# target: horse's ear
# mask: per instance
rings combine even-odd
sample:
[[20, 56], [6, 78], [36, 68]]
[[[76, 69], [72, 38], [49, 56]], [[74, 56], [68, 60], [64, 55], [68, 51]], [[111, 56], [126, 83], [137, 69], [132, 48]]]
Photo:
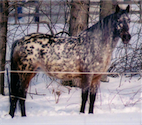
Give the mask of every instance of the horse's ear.
[[128, 5], [126, 9], [126, 12], [129, 13], [130, 11], [130, 5]]
[[118, 13], [120, 10], [120, 9], [119, 5], [116, 5], [116, 12], [114, 13]]

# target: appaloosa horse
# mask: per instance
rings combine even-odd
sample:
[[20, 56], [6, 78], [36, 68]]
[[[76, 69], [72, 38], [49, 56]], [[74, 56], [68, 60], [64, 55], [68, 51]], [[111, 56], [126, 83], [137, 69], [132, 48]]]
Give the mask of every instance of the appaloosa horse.
[[[33, 33], [22, 38], [22, 39], [18, 40], [13, 44], [11, 58], [11, 70], [30, 71], [35, 71], [39, 67], [46, 71], [48, 75], [59, 79], [68, 80], [76, 78], [80, 80], [80, 86], [82, 89], [82, 101], [80, 111], [82, 113], [84, 113], [86, 102], [88, 98], [88, 93], [90, 97], [89, 113], [93, 113], [93, 108], [98, 86], [100, 82], [101, 74], [92, 74], [89, 72], [106, 72], [109, 66], [111, 58], [112, 53], [120, 37], [125, 45], [130, 41], [131, 37], [129, 33], [129, 27], [130, 19], [128, 15], [129, 11], [129, 4], [125, 10], [124, 10], [117, 6], [116, 7], [116, 12], [106, 17], [95, 24], [91, 27], [82, 32], [79, 36], [75, 37], [61, 38], [54, 36], [45, 34], [37, 33]], [[25, 103], [26, 95], [28, 88], [30, 80], [34, 77], [35, 73], [30, 73], [22, 72], [16, 73], [12, 72], [11, 75], [10, 111], [9, 113], [13, 118], [16, 107], [18, 99], [20, 104], [21, 110], [21, 115], [26, 117], [25, 107]], [[86, 74], [83, 72], [88, 72]]]

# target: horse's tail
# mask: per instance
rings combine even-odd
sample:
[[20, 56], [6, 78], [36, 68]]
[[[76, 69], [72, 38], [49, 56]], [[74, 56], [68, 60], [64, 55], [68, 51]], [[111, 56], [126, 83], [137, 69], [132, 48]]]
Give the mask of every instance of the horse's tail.
[[19, 84], [18, 86], [19, 80], [19, 76], [17, 72], [12, 72], [17, 70], [17, 67], [18, 65], [16, 60], [13, 59], [15, 59], [13, 54], [14, 52], [14, 50], [18, 41], [15, 41], [15, 42], [12, 47], [11, 56], [11, 73], [10, 71], [11, 77], [11, 85], [10, 83], [11, 89], [11, 96], [17, 96], [18, 92]]
[[14, 60], [13, 55], [14, 49], [16, 45], [16, 42], [15, 42], [12, 47], [11, 56], [11, 70], [10, 74], [11, 78], [9, 87], [10, 87], [9, 91], [10, 90], [9, 94], [10, 92], [10, 110], [9, 114], [13, 117], [14, 117], [14, 113], [15, 111], [18, 98], [16, 97], [18, 96], [19, 84], [18, 85], [19, 81], [19, 77], [18, 73], [12, 72], [15, 71], [17, 68], [17, 64], [15, 63], [18, 63]]

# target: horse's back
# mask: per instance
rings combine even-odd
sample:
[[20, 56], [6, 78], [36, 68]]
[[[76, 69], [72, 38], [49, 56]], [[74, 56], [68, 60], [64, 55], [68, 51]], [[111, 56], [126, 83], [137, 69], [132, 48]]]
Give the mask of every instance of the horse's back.
[[[16, 41], [13, 46], [12, 55], [13, 60], [16, 64], [17, 65], [17, 69], [23, 71], [23, 70], [30, 71], [28, 70], [32, 71], [39, 67], [43, 68], [43, 70], [51, 72], [79, 72], [80, 70], [80, 60], [78, 54], [79, 54], [78, 43], [77, 39], [75, 38], [61, 38], [50, 36], [52, 35], [40, 34], [35, 33], [26, 36]], [[65, 78], [65, 74], [51, 74], [50, 72], [50, 75], [54, 77], [54, 76], [58, 78], [65, 79]], [[77, 77], [74, 75], [68, 74], [69, 75], [66, 75], [67, 80], [68, 78]]]

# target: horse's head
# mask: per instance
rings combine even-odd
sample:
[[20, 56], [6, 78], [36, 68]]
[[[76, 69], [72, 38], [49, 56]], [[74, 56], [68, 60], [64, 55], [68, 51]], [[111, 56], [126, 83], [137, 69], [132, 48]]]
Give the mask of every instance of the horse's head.
[[124, 44], [126, 44], [130, 41], [131, 37], [130, 32], [129, 34], [129, 29], [130, 19], [128, 15], [130, 8], [129, 4], [126, 9], [126, 10], [119, 9], [121, 8], [117, 5], [116, 7], [115, 18], [116, 22], [115, 29], [117, 32], [117, 33], [122, 40]]

